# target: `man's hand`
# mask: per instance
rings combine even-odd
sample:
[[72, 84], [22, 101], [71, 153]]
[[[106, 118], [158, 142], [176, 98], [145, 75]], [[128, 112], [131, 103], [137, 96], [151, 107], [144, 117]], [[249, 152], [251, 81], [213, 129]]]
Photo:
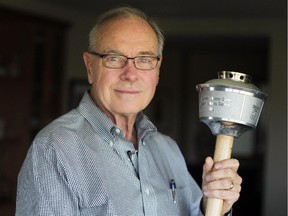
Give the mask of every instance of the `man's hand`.
[[233, 204], [239, 199], [240, 195], [242, 179], [237, 173], [239, 166], [239, 161], [235, 159], [229, 159], [225, 160], [215, 163], [211, 157], [207, 157], [203, 166], [202, 185], [202, 190], [204, 195], [203, 202], [203, 206], [205, 210], [208, 198], [216, 198], [224, 200], [223, 205], [222, 213], [223, 215], [231, 209]]

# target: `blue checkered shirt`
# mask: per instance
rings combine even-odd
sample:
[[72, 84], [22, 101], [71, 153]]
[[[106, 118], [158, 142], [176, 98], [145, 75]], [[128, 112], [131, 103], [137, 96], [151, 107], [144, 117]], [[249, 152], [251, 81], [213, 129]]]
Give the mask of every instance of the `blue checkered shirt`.
[[[103, 216], [107, 215], [120, 216], [152, 216], [203, 215], [199, 210], [202, 193], [200, 189], [188, 172], [184, 159], [176, 143], [170, 138], [158, 132], [154, 126], [142, 112], [138, 114], [136, 122], [137, 136], [139, 144], [138, 153], [134, 149], [133, 144], [125, 139], [123, 131], [114, 124], [93, 102], [90, 95], [86, 92], [78, 108], [73, 110], [57, 119], [41, 130], [35, 138], [28, 152], [18, 177], [16, 216]], [[169, 184], [173, 178], [177, 186], [174, 195]]]

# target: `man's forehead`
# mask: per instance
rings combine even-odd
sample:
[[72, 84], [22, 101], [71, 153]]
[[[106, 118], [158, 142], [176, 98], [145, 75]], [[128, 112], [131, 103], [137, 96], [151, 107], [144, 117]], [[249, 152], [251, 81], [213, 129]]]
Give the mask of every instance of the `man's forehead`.
[[142, 54], [151, 54], [157, 52], [158, 44], [157, 38], [155, 32], [147, 22], [141, 18], [135, 17], [131, 17], [125, 18], [111, 20], [103, 25], [99, 30], [96, 35], [96, 47], [103, 51], [110, 52], [123, 52], [119, 47], [124, 46], [130, 45], [134, 48], [137, 49], [137, 53]]

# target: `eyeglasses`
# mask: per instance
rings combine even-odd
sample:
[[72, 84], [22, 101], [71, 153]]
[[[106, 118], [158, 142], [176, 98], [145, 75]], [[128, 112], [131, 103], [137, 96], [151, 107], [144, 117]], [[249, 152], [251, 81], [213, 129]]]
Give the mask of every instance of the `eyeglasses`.
[[133, 58], [129, 58], [129, 57], [123, 55], [113, 54], [101, 54], [94, 51], [89, 51], [90, 54], [100, 57], [102, 59], [102, 63], [104, 67], [114, 69], [119, 69], [124, 67], [127, 63], [128, 59], [131, 59], [133, 62], [135, 67], [140, 70], [151, 70], [155, 69], [157, 65], [160, 58], [159, 56], [137, 56]]

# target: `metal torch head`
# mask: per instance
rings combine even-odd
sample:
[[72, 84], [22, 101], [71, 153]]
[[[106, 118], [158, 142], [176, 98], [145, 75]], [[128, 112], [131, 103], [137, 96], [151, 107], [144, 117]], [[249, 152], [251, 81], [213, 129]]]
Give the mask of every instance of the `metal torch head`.
[[199, 119], [206, 124], [214, 135], [222, 134], [237, 137], [247, 130], [256, 128], [264, 103], [267, 97], [265, 93], [261, 92], [257, 87], [250, 83], [252, 78], [248, 75], [242, 73], [230, 71], [222, 71], [218, 73], [218, 79], [214, 79], [202, 84], [198, 84], [196, 87], [199, 93]]

